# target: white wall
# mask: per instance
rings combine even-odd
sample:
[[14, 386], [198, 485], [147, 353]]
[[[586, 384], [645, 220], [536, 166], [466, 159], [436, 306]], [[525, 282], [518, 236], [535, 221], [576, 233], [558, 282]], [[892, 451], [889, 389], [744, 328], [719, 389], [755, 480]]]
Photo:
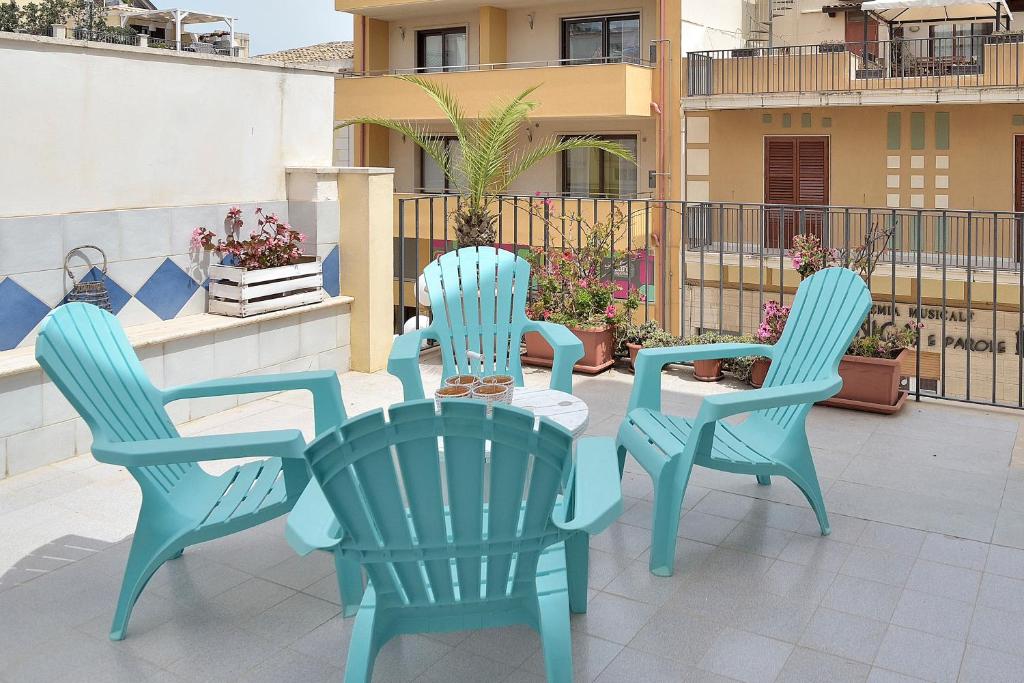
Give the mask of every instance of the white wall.
[[682, 4], [682, 18], [681, 49], [683, 54], [693, 51], [724, 49], [744, 46], [744, 29], [746, 0], [684, 0]]
[[0, 151], [0, 217], [285, 199], [285, 167], [332, 164], [333, 73], [202, 55], [181, 56], [159, 50], [0, 34]]

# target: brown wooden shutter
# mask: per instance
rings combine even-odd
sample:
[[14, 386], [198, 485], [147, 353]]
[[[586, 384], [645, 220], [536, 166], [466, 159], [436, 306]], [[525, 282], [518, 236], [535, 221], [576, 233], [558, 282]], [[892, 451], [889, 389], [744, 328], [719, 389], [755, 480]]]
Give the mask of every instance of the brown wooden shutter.
[[766, 137], [765, 142], [765, 203], [782, 204], [793, 204], [797, 202], [796, 148], [794, 139], [787, 137]]
[[816, 137], [796, 138], [797, 154], [797, 192], [796, 203], [806, 205], [824, 205], [828, 203], [828, 138]]
[[[765, 204], [803, 205], [827, 205], [829, 200], [829, 155], [828, 138], [820, 136], [774, 136], [765, 138]], [[778, 248], [781, 242], [788, 247], [797, 232], [812, 232], [820, 235], [823, 221], [822, 212], [793, 209], [775, 210], [767, 209], [766, 247]]]

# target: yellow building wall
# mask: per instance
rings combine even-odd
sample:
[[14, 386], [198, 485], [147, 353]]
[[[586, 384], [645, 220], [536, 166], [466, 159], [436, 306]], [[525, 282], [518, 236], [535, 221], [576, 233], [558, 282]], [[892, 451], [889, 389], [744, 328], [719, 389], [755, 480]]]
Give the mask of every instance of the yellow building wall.
[[[1013, 177], [1014, 135], [1024, 135], [1024, 105], [992, 105], [800, 108], [697, 112], [687, 114], [686, 175], [690, 201], [727, 201], [759, 203], [764, 200], [764, 138], [771, 135], [824, 135], [830, 138], [830, 203], [834, 205], [940, 209], [1013, 210]], [[935, 134], [943, 115], [949, 116], [949, 149], [943, 149]], [[890, 150], [889, 113], [899, 114], [899, 146]], [[914, 115], [923, 115], [924, 127], [923, 144], [915, 148], [912, 131]]]

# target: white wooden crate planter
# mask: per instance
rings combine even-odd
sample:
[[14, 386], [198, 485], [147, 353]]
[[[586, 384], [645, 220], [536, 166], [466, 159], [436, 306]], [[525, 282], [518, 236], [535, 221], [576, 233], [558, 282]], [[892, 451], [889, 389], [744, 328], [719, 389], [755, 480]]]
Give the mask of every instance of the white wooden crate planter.
[[327, 297], [323, 287], [322, 263], [318, 257], [304, 257], [300, 262], [292, 265], [256, 270], [249, 270], [241, 267], [212, 264], [209, 269], [208, 313], [239, 317], [243, 317], [321, 302]]

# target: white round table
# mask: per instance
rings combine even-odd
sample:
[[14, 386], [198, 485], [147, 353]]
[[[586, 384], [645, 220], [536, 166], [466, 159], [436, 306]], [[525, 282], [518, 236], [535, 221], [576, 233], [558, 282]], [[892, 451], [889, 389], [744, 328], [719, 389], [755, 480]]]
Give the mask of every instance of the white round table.
[[570, 431], [575, 439], [579, 438], [585, 431], [589, 420], [589, 409], [585, 402], [574, 396], [557, 390], [517, 387], [514, 391], [512, 405], [532, 412], [539, 417], [547, 417]]

